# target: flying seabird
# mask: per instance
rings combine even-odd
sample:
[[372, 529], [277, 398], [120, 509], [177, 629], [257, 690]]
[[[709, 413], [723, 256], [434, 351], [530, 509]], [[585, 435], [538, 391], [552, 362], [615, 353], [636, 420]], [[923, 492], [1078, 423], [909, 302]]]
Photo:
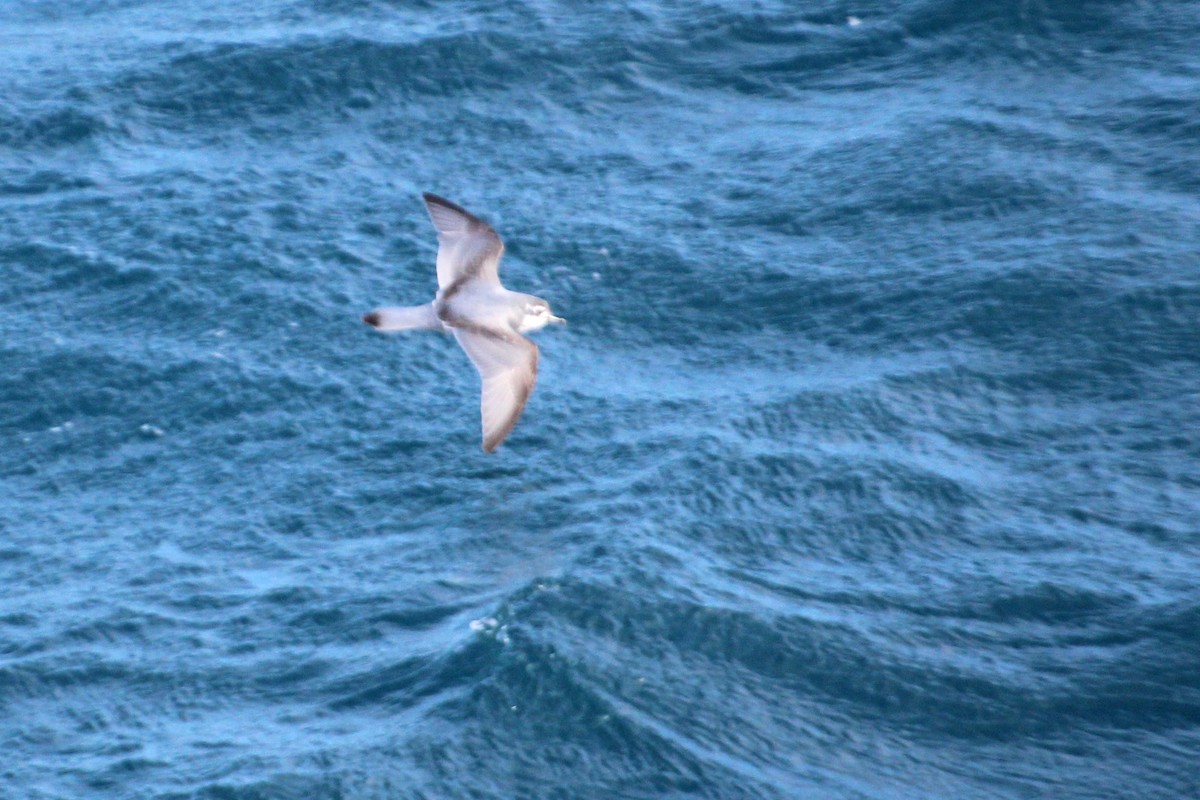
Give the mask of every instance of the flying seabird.
[[506, 289], [499, 280], [499, 263], [504, 250], [503, 242], [488, 224], [456, 204], [431, 193], [423, 193], [425, 204], [438, 234], [439, 246], [436, 261], [438, 291], [432, 302], [416, 307], [380, 307], [363, 316], [363, 321], [380, 331], [389, 332], [416, 329], [440, 330], [452, 333], [482, 377], [482, 450], [492, 453], [509, 435], [521, 415], [536, 382], [539, 348], [522, 334], [542, 328], [549, 323], [565, 324], [565, 320], [553, 314], [546, 300]]

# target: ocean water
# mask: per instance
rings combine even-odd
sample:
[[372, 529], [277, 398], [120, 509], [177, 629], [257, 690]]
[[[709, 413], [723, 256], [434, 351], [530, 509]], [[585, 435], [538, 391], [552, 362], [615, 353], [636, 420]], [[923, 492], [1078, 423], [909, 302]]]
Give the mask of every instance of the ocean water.
[[[937, 0], [638, 2], [330, 0], [25, 0], [0, 9], [0, 799], [550, 798], [1200, 798], [1200, 4], [1178, 0]], [[493, 456], [479, 451], [478, 378], [451, 338], [428, 333], [382, 337], [359, 322], [374, 305], [423, 303], [434, 293], [434, 237], [419, 192], [443, 194], [487, 218], [508, 242], [502, 274], [510, 287], [546, 297], [571, 325], [540, 332], [540, 384], [512, 438]]]

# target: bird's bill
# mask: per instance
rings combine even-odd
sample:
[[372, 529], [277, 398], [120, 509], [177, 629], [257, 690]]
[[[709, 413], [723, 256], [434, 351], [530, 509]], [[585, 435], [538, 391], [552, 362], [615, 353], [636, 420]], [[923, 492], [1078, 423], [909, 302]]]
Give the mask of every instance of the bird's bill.
[[567, 320], [564, 318], [556, 316], [552, 314], [549, 320], [550, 323], [555, 323], [565, 325], [567, 324]]

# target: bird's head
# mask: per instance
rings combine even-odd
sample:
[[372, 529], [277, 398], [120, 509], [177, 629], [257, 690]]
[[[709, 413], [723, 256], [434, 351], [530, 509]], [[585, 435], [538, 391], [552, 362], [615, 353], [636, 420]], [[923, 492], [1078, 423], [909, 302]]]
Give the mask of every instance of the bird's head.
[[518, 326], [521, 333], [540, 329], [550, 323], [566, 324], [566, 320], [553, 314], [548, 303], [540, 298], [530, 297], [524, 308], [523, 317]]

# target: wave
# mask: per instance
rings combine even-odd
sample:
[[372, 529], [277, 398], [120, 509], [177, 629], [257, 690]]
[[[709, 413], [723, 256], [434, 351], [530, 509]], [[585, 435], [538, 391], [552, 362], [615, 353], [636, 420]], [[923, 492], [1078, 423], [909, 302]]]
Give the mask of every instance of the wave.
[[0, 147], [9, 147], [17, 150], [50, 149], [74, 145], [102, 136], [114, 129], [103, 117], [69, 106], [50, 111], [26, 116], [9, 115], [0, 117]]
[[500, 33], [465, 33], [407, 42], [385, 42], [351, 38], [309, 38], [278, 44], [223, 44], [202, 52], [194, 52], [168, 60], [161, 69], [124, 78], [114, 88], [133, 99], [141, 108], [186, 121], [244, 120], [312, 111], [341, 109], [345, 113], [369, 108], [385, 97], [441, 97], [494, 90], [523, 75], [518, 61], [509, 53], [515, 42]]

